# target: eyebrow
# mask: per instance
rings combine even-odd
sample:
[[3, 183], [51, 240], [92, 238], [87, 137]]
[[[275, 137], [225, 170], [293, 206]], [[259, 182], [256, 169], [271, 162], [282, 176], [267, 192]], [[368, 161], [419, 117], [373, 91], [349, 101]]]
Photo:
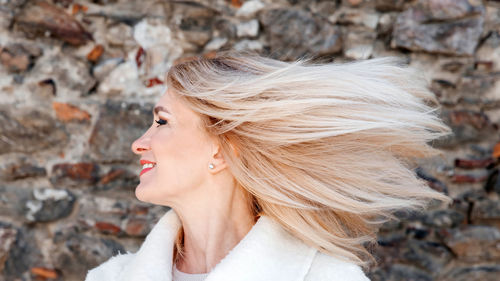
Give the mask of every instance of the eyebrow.
[[153, 113], [157, 115], [159, 111], [163, 111], [169, 113], [167, 114], [171, 114], [165, 107], [161, 106], [157, 106], [153, 109]]

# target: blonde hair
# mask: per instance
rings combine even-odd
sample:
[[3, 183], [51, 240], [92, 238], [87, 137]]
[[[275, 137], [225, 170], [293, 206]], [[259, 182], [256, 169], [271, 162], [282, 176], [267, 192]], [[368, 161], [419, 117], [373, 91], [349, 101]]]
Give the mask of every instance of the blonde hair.
[[[394, 211], [423, 211], [432, 199], [450, 204], [451, 198], [430, 188], [425, 181], [416, 176], [414, 162], [416, 158], [441, 155], [441, 151], [431, 146], [430, 141], [450, 134], [452, 130], [436, 115], [441, 107], [419, 72], [407, 66], [397, 58], [389, 57], [342, 63], [315, 63], [312, 58], [304, 57], [291, 62], [284, 62], [250, 52], [223, 51], [212, 57], [195, 57], [172, 66], [167, 75], [167, 86], [172, 89], [196, 112], [201, 115], [207, 131], [219, 138], [223, 155], [237, 184], [247, 192], [250, 206], [256, 218], [263, 214], [273, 219], [295, 236], [322, 252], [367, 268], [370, 262], [378, 263], [366, 247], [370, 243], [376, 243], [376, 233], [382, 223], [395, 218]], [[182, 255], [183, 232], [181, 228], [174, 251], [174, 256]]]

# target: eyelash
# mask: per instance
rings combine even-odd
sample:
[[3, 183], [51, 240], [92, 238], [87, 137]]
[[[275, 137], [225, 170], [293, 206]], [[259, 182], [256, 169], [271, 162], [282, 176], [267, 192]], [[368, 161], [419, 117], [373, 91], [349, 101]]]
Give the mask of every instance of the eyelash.
[[160, 120], [156, 120], [154, 121], [160, 125], [156, 126], [158, 127], [162, 125], [165, 125], [167, 122], [168, 121], [160, 118], [158, 119]]

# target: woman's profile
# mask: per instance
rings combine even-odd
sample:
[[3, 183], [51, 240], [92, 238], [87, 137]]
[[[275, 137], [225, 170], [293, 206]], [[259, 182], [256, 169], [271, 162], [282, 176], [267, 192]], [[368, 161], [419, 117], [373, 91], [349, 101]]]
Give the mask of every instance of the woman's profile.
[[355, 281], [369, 280], [364, 271], [375, 259], [366, 246], [376, 243], [376, 233], [381, 224], [395, 218], [394, 211], [424, 210], [431, 201], [450, 203], [451, 198], [432, 189], [413, 172], [414, 159], [442, 154], [440, 150], [432, 147], [428, 142], [450, 134], [451, 130], [438, 116], [439, 104], [419, 73], [394, 58], [380, 58], [344, 63], [314, 63], [310, 58], [285, 62], [247, 52], [223, 51], [212, 57], [197, 57], [172, 66], [166, 76], [167, 90], [154, 106], [151, 127], [131, 145], [133, 152], [139, 155], [142, 169], [135, 195], [141, 201], [172, 207], [152, 229], [137, 252], [118, 255], [89, 271], [85, 280], [203, 280], [210, 281], [233, 280], [332, 280]]

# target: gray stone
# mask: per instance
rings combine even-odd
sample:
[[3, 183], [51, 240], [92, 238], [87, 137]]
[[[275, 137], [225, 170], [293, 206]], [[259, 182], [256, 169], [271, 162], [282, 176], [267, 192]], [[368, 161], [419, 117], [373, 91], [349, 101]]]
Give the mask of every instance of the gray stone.
[[75, 196], [67, 190], [59, 189], [38, 188], [33, 190], [33, 197], [29, 200], [23, 202], [24, 207], [23, 210], [28, 221], [43, 222], [47, 222], [52, 221], [66, 217], [71, 213], [75, 200]]
[[279, 8], [264, 11], [260, 15], [260, 22], [264, 25], [266, 34], [267, 34], [273, 55], [284, 60], [291, 59], [295, 59], [309, 53], [321, 55], [333, 54], [342, 51], [342, 39], [340, 33], [340, 29], [327, 21], [315, 17], [305, 11]]
[[16, 13], [18, 13], [21, 7], [25, 4], [27, 0], [4, 0], [3, 2], [2, 0], [2, 4], [0, 7], [0, 33], [2, 29], [3, 29], [7, 31], [11, 25], [12, 22]]
[[[476, 53], [476, 60], [490, 65], [492, 65], [485, 70], [490, 73], [492, 72], [496, 72], [500, 71], [500, 30], [497, 31], [492, 31], [490, 35], [486, 39], [479, 47]], [[500, 15], [500, 7], [498, 10]], [[498, 25], [500, 27], [500, 19]]]
[[108, 238], [93, 237], [70, 230], [59, 232], [55, 234], [54, 243], [52, 255], [54, 266], [62, 271], [64, 277], [70, 280], [77, 280], [86, 275], [88, 270], [97, 266], [112, 257], [118, 254], [125, 254], [126, 252], [122, 244], [115, 240]]
[[96, 81], [90, 72], [90, 66], [88, 62], [66, 55], [58, 53], [60, 54], [48, 54], [39, 58], [32, 71], [39, 79], [37, 80], [52, 79], [57, 87], [57, 96], [63, 97], [67, 96], [73, 98], [87, 95], [92, 88], [96, 85]]
[[414, 239], [410, 239], [406, 244], [405, 242], [405, 247], [402, 247], [399, 252], [402, 259], [406, 262], [410, 264], [418, 266], [420, 268], [424, 269], [433, 275], [438, 274], [453, 258], [452, 254], [443, 244], [435, 242], [418, 240]]
[[5, 106], [0, 106], [0, 154], [11, 152], [20, 152], [29, 153], [51, 148], [56, 146], [60, 148], [64, 147], [68, 141], [68, 136], [64, 128], [62, 123], [45, 112], [38, 109], [28, 107], [20, 108], [16, 108]]
[[124, 58], [111, 58], [102, 61], [98, 64], [93, 67], [92, 72], [93, 76], [100, 82], [104, 80], [107, 76], [113, 70], [120, 64], [124, 62]]
[[[472, 55], [478, 43], [483, 28], [484, 16], [484, 8], [480, 0], [471, 4], [468, 0], [451, 1], [421, 0], [404, 12], [399, 15], [394, 26], [393, 34], [392, 47], [401, 47], [415, 51], [425, 51], [433, 53], [441, 53], [457, 55]], [[444, 5], [445, 2], [453, 6]]]
[[259, 22], [255, 19], [245, 22], [240, 23], [236, 26], [237, 30], [237, 36], [240, 37], [254, 37], [258, 35], [259, 29]]
[[198, 46], [203, 46], [212, 38], [212, 25], [215, 19], [215, 11], [207, 7], [190, 7], [183, 5], [177, 5], [173, 11], [173, 17], [170, 21], [176, 21], [176, 24], [179, 28], [187, 41]]
[[207, 51], [212, 51], [217, 50], [223, 47], [228, 41], [228, 39], [224, 37], [217, 37], [215, 38], [214, 38], [205, 45], [204, 50]]
[[485, 223], [498, 225], [500, 230], [500, 202], [497, 200], [487, 199], [489, 200], [480, 200], [475, 202], [470, 215], [471, 219], [474, 223]]
[[233, 47], [235, 50], [240, 51], [246, 50], [257, 51], [257, 52], [263, 50], [263, 45], [260, 41], [256, 40], [250, 40], [244, 39], [246, 40], [242, 40], [236, 43]]
[[427, 213], [423, 221], [426, 224], [433, 227], [449, 227], [447, 228], [455, 227], [463, 223], [466, 218], [465, 214], [459, 212], [455, 210], [449, 209], [444, 209], [442, 210], [434, 210]]
[[415, 281], [432, 281], [433, 279], [431, 275], [425, 271], [417, 268], [410, 265], [401, 264], [395, 263], [397, 264], [392, 264], [377, 270], [372, 274], [370, 276], [370, 280], [375, 281], [398, 281], [402, 280]]
[[132, 142], [142, 135], [152, 123], [152, 115], [151, 111], [154, 105], [148, 104], [141, 105], [139, 104], [108, 100], [106, 103], [101, 106], [98, 120], [93, 130], [89, 140], [90, 150], [90, 157], [96, 161], [104, 163], [123, 162], [138, 162], [138, 158], [131, 150], [131, 146]]
[[237, 10], [236, 15], [237, 17], [246, 18], [250, 18], [255, 16], [258, 12], [262, 10], [265, 6], [261, 1], [257, 0], [251, 0], [249, 1], [245, 1], [241, 7]]
[[29, 270], [33, 267], [43, 264], [43, 257], [37, 244], [37, 240], [35, 237], [35, 233], [32, 228], [24, 227], [17, 227], [17, 234], [9, 252], [7, 259], [5, 262], [3, 271], [1, 276], [5, 277], [5, 280], [19, 280], [17, 278], [25, 273], [29, 274]]
[[367, 11], [359, 9], [343, 9], [338, 12], [338, 16], [334, 19], [337, 23], [345, 25], [355, 25], [362, 26], [368, 29], [373, 31], [377, 27], [380, 16], [378, 13], [371, 11]]
[[128, 25], [123, 23], [119, 23], [117, 24], [112, 26], [108, 28], [106, 33], [105, 36], [107, 41], [109, 45], [119, 46], [132, 45], [134, 44], [133, 31], [133, 29]]

